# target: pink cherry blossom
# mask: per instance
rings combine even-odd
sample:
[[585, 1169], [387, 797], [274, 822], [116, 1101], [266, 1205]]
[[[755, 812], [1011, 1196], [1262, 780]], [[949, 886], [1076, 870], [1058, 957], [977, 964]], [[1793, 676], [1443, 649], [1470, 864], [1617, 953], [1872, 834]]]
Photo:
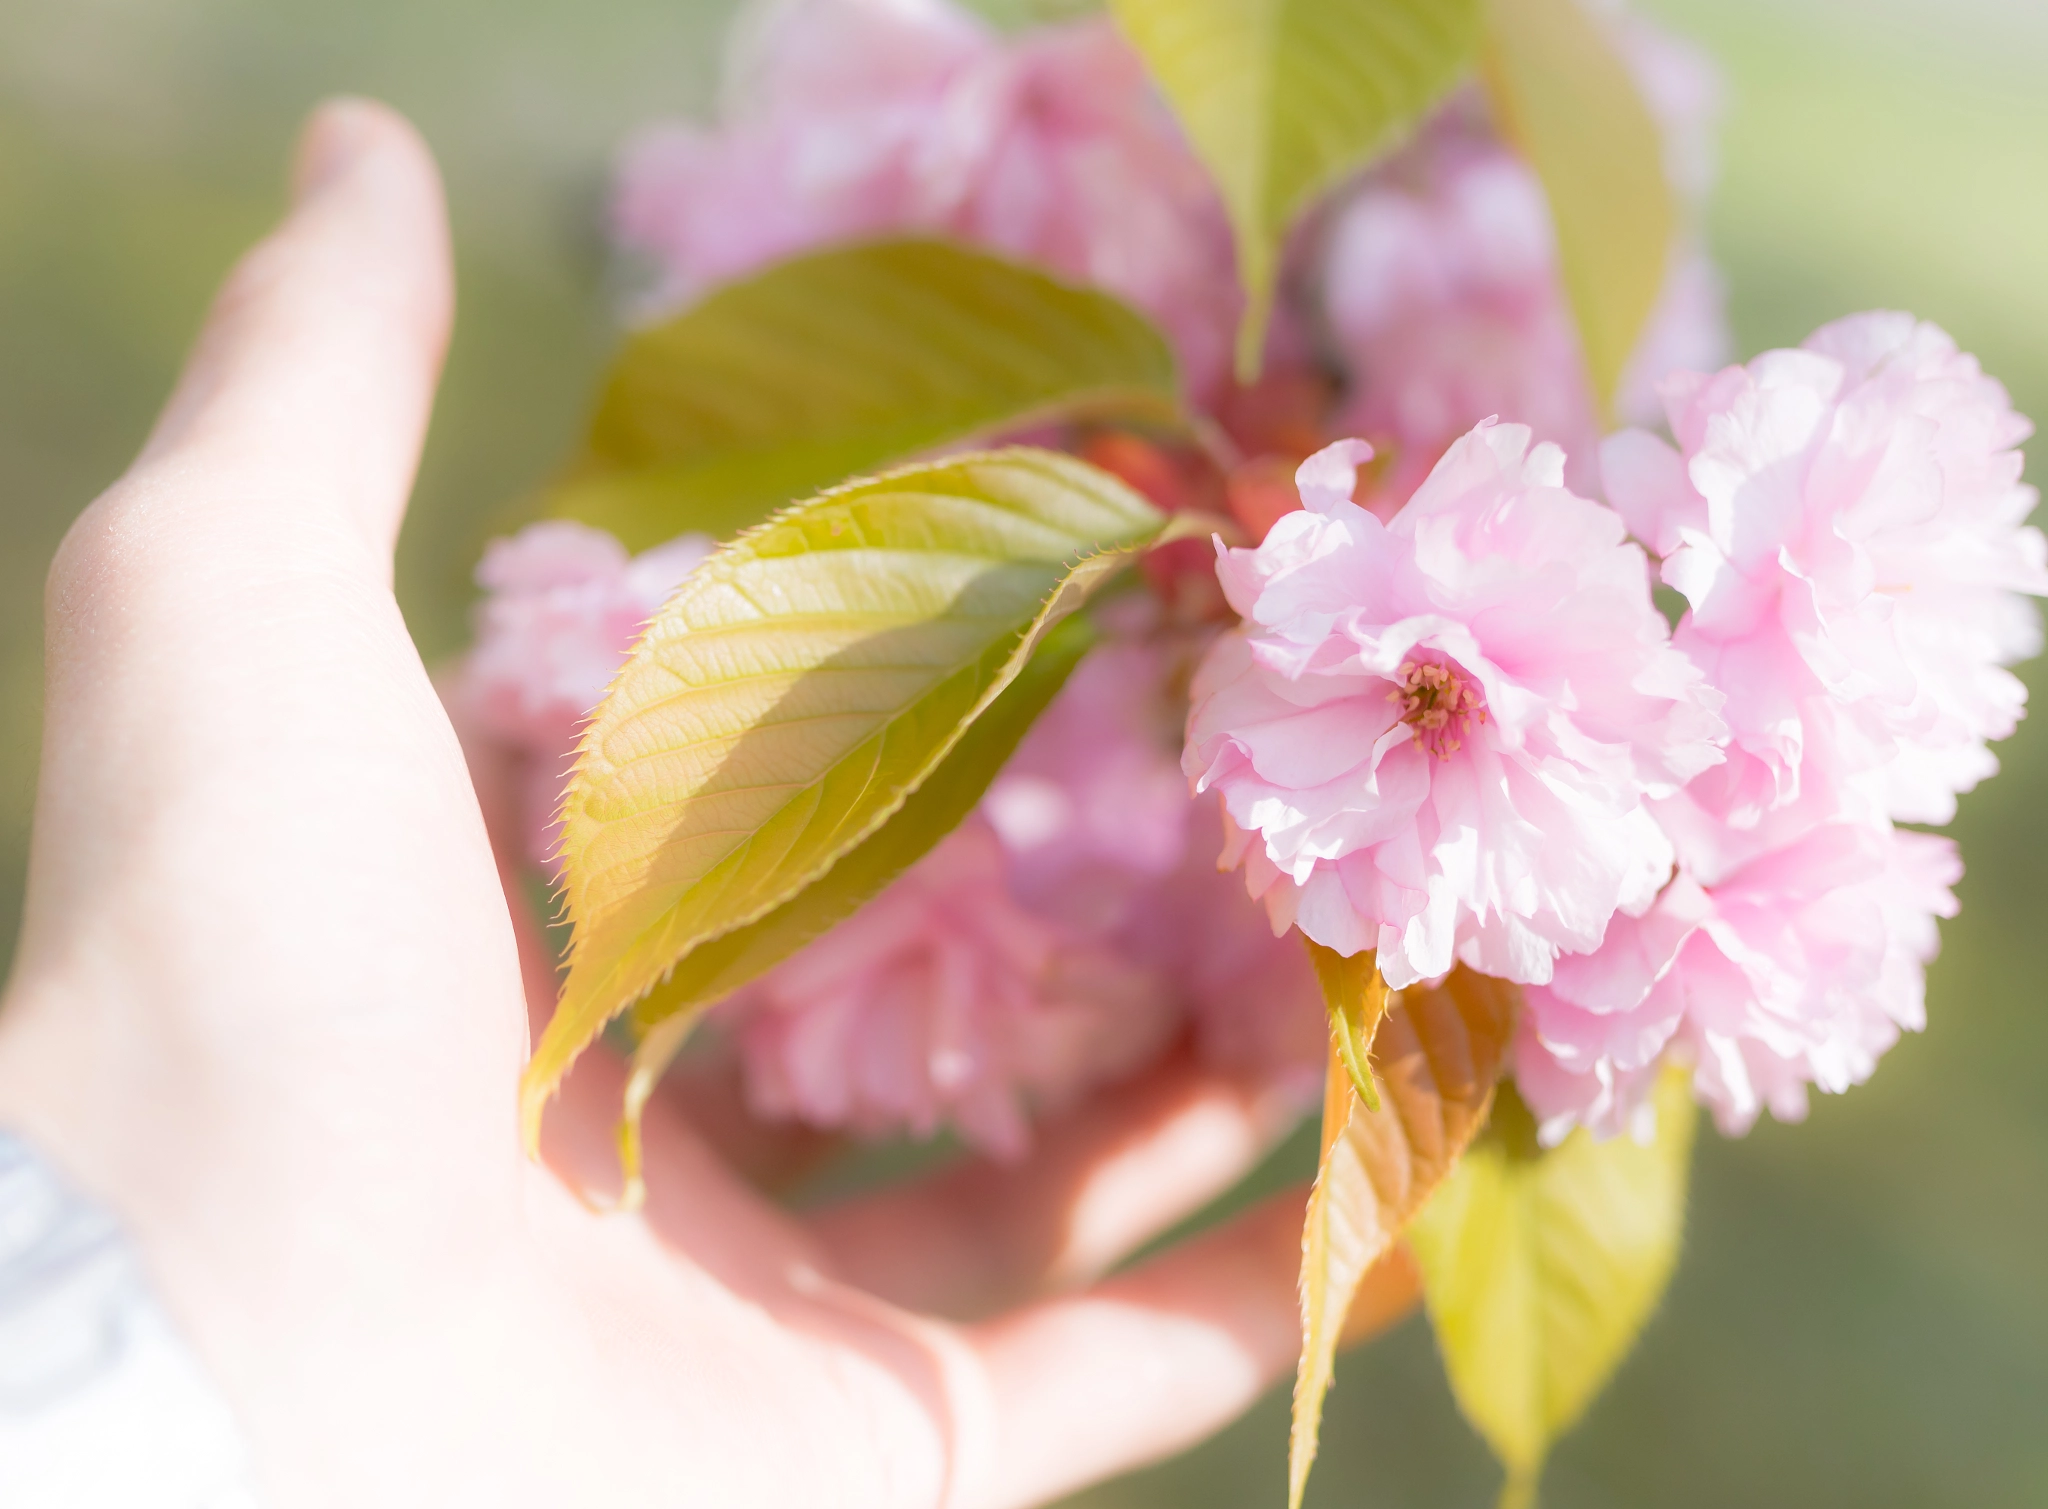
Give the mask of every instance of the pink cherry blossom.
[[1029, 1147], [1031, 1116], [1135, 1071], [1188, 1034], [1209, 1062], [1309, 1096], [1319, 1087], [1325, 1029], [1319, 992], [1298, 942], [1274, 938], [1261, 912], [1213, 862], [1220, 838], [1214, 804], [1192, 800], [1178, 766], [1174, 671], [1188, 651], [1180, 635], [1159, 632], [1137, 602], [1126, 630], [1090, 653], [992, 784], [977, 813], [874, 901], [720, 1008], [737, 1037], [750, 1100], [759, 1114], [861, 1133], [926, 1135], [950, 1125], [981, 1151], [1011, 1159]]
[[1484, 972], [1531, 983], [1549, 980], [1557, 953], [1596, 949], [1614, 912], [1646, 910], [1669, 875], [1672, 849], [1644, 802], [1673, 792], [1719, 758], [1714, 703], [1650, 602], [1647, 563], [1612, 512], [1565, 490], [1563, 454], [1519, 426], [1485, 423], [1458, 442], [1389, 524], [1350, 501], [1365, 443], [1341, 442], [1310, 459], [1298, 474], [1305, 510], [1282, 517], [1257, 550], [1223, 550], [1218, 575], [1244, 626], [1218, 640], [1195, 678], [1184, 767], [1199, 789], [1220, 789], [1251, 891], [1265, 901], [1272, 920], [1347, 954], [1377, 948], [1381, 970], [1396, 988], [1444, 974], [1460, 959]]
[[1020, 1157], [1029, 1147], [1029, 1114], [1142, 1066], [1172, 1030], [1172, 1016], [1153, 979], [1102, 945], [1024, 909], [1008, 889], [1004, 851], [992, 828], [977, 815], [851, 918], [789, 959], [720, 1008], [736, 1031], [751, 1104], [758, 1114], [871, 1135], [901, 1133], [925, 1136], [950, 1125], [980, 1150], [1001, 1158]]
[[1954, 915], [1955, 848], [1945, 840], [1895, 829], [1889, 819], [1947, 820], [1956, 795], [1996, 768], [1985, 742], [2010, 732], [2024, 702], [2021, 685], [2003, 667], [2039, 647], [2029, 592], [2048, 590], [2047, 548], [2023, 521], [2034, 505], [2015, 446], [2029, 432], [2000, 389], [1940, 331], [1902, 315], [1872, 314], [1829, 325], [1797, 351], [1774, 352], [1711, 377], [1684, 373], [1665, 383], [1676, 447], [1638, 433], [1614, 437], [1602, 457], [1610, 494], [1636, 533], [1665, 555], [1664, 575], [1693, 605], [1673, 639], [1726, 695], [1731, 760], [1653, 805], [1682, 871], [1643, 919], [1618, 921], [1598, 954], [1562, 962], [1549, 987], [1530, 991], [1517, 1050], [1517, 1080], [1554, 1138], [1576, 1123], [1606, 1132], [1635, 1127], [1659, 1063], [1683, 1062], [1725, 1131], [1741, 1132], [1764, 1110], [1789, 1121], [1804, 1114], [1809, 1086], [1836, 1093], [1866, 1078], [1900, 1033], [1923, 1025], [1924, 967], [1939, 946], [1935, 918]]
[[2048, 544], [2023, 522], [2037, 501], [2016, 446], [2031, 431], [1999, 387], [1940, 330], [1900, 314], [1864, 314], [1824, 328], [1797, 351], [1775, 351], [1712, 376], [1679, 373], [1664, 384], [1677, 449], [1641, 432], [1614, 436], [1602, 454], [1608, 492], [1636, 534], [1664, 557], [1663, 577], [1692, 604], [1675, 640], [1729, 696], [1730, 762], [1688, 794], [1716, 818], [1748, 826], [1819, 781], [1862, 814], [1942, 823], [1954, 815], [1954, 797], [1997, 769], [1986, 743], [2010, 734], [2024, 706], [2024, 687], [2004, 667], [2039, 650], [2038, 621], [2024, 594], [2048, 591]]
[[1176, 871], [1186, 851], [1193, 807], [1178, 762], [1180, 708], [1172, 702], [1169, 678], [1177, 647], [1159, 637], [1113, 639], [1090, 652], [991, 784], [980, 808], [1004, 844], [1012, 889], [1032, 909], [1099, 933], [1109, 933], [1127, 917], [1144, 887]]
[[1223, 814], [1216, 801], [1195, 802], [1181, 865], [1144, 891], [1115, 937], [1119, 952], [1155, 971], [1165, 982], [1191, 1029], [1197, 1052], [1212, 1067], [1258, 1077], [1309, 1108], [1321, 1095], [1329, 1038], [1321, 991], [1300, 938], [1275, 934], [1262, 907], [1248, 896], [1242, 878], [1219, 868], [1215, 858], [1224, 847]]
[[830, 243], [905, 232], [951, 235], [1114, 292], [1150, 313], [1173, 336], [1192, 390], [1209, 392], [1225, 375], [1238, 304], [1230, 239], [1220, 202], [1132, 52], [1106, 19], [1042, 28], [1009, 40], [946, 0], [785, 0], [756, 10], [741, 31], [727, 80], [727, 107], [716, 129], [670, 124], [642, 134], [622, 160], [615, 221], [622, 244], [651, 255], [662, 272], [655, 307], [672, 307], [779, 258]]
[[688, 534], [632, 558], [613, 536], [585, 525], [556, 520], [537, 523], [487, 546], [475, 577], [487, 594], [476, 614], [476, 642], [462, 669], [462, 686], [482, 732], [518, 754], [526, 772], [524, 802], [530, 859], [551, 863], [556, 814], [571, 767], [578, 728], [597, 704], [645, 625], [677, 585], [714, 547], [709, 537]]
[[1179, 761], [1187, 676], [1202, 637], [1161, 628], [1144, 598], [1110, 605], [1101, 616], [1118, 618], [1115, 637], [1090, 653], [992, 785], [980, 808], [1004, 840], [1011, 889], [1034, 912], [1109, 943], [1119, 957], [1151, 973], [1208, 1062], [1319, 1093], [1327, 1035], [1320, 991], [1298, 939], [1276, 937], [1240, 881], [1216, 867], [1223, 835], [1217, 803], [1191, 797]]
[[[1547, 196], [1532, 169], [1499, 138], [1475, 92], [1456, 96], [1408, 147], [1366, 178], [1335, 214], [1321, 271], [1329, 324], [1353, 384], [1343, 426], [1391, 449], [1391, 465], [1379, 494], [1395, 506], [1413, 491], [1453, 439], [1489, 415], [1521, 423], [1567, 451], [1571, 486], [1591, 492], [1596, 478], [1595, 449], [1602, 427], [1562, 277]], [[1643, 421], [1657, 412], [1655, 381], [1675, 366], [1713, 365], [1728, 345], [1719, 275], [1700, 247], [1697, 220], [1713, 177], [1713, 136], [1719, 108], [1719, 78], [1704, 54], [1640, 17], [1620, 11], [1608, 18], [1614, 36], [1663, 132], [1667, 170], [1685, 212], [1666, 287], [1622, 379], [1616, 407], [1627, 417]]]
[[1414, 172], [1378, 174], [1349, 202], [1334, 225], [1326, 277], [1329, 317], [1354, 383], [1342, 423], [1393, 448], [1383, 494], [1397, 503], [1414, 491], [1452, 440], [1489, 415], [1506, 415], [1580, 456], [1590, 456], [1599, 431], [1571, 311], [1558, 284], [1554, 236], [1541, 184], [1509, 150], [1493, 142], [1455, 139], [1417, 146]]
[[1805, 1116], [1808, 1086], [1836, 1094], [1866, 1079], [1901, 1032], [1924, 1026], [1924, 967], [1939, 948], [1935, 919], [1956, 914], [1950, 887], [1961, 875], [1954, 845], [1945, 839], [1877, 824], [1817, 824], [1703, 886], [1682, 873], [1642, 918], [1617, 918], [1599, 952], [1561, 959], [1551, 983], [1527, 990], [1514, 1058], [1517, 1086], [1541, 1119], [1545, 1141], [1554, 1143], [1577, 1124], [1603, 1135], [1648, 1133], [1648, 1090], [1664, 1060], [1689, 1065], [1695, 1090], [1726, 1134], [1739, 1135], [1766, 1109], [1785, 1122]]

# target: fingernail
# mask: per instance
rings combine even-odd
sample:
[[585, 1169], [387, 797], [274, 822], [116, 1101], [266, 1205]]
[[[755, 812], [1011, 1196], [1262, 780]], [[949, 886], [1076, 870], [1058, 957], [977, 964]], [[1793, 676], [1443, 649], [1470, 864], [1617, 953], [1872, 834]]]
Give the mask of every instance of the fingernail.
[[370, 145], [377, 129], [375, 107], [360, 99], [341, 97], [324, 102], [310, 116], [300, 136], [292, 177], [292, 196], [294, 204], [306, 201], [326, 186], [349, 175]]

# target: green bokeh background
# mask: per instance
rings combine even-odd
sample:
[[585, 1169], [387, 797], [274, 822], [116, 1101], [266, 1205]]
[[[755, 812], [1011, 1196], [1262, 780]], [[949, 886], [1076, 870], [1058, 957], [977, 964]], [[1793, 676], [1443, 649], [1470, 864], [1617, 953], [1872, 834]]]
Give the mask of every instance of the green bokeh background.
[[[328, 90], [374, 92], [410, 111], [443, 157], [457, 229], [461, 307], [449, 372], [399, 565], [400, 596], [423, 651], [441, 655], [464, 638], [469, 570], [493, 512], [563, 455], [614, 331], [600, 216], [606, 153], [633, 124], [710, 99], [724, 0], [9, 0], [0, 10], [0, 961], [15, 932], [35, 773], [41, 576], [65, 525], [135, 450], [221, 270], [280, 208], [281, 162], [299, 114]], [[1930, 982], [1931, 1031], [1895, 1050], [1872, 1085], [1818, 1106], [1805, 1128], [1765, 1126], [1737, 1144], [1707, 1138], [1698, 1165], [1691, 1240], [1669, 1301], [1607, 1397], [1557, 1455], [1545, 1500], [1551, 1509], [2048, 1505], [2048, 1019], [2039, 982], [2048, 971], [2048, 730], [2034, 723], [2005, 748], [2006, 776], [1967, 800], [1956, 828], [1971, 872]], [[1948, 325], [2034, 414], [2048, 416], [2048, 16], [2037, 0], [1659, 0], [1650, 6], [1717, 50], [1732, 84], [1714, 242], [1731, 279], [1741, 349], [1793, 342], [1826, 318], [1873, 305], [1905, 306]], [[1413, 1323], [1341, 1366], [1312, 1505], [1475, 1506], [1491, 1502], [1494, 1472], [1453, 1411], [1424, 1326]], [[1275, 1393], [1236, 1429], [1186, 1457], [1082, 1496], [1087, 1509], [1233, 1509], [1279, 1502], [1286, 1403]]]

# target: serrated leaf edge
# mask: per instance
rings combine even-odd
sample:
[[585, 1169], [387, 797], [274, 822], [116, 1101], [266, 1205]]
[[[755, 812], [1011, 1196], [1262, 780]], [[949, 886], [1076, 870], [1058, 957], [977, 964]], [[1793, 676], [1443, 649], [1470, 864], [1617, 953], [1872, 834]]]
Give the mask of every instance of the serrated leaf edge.
[[[555, 1022], [561, 1019], [568, 998], [563, 998], [522, 1074], [519, 1099], [522, 1141], [530, 1157], [537, 1155], [541, 1115], [575, 1061], [607, 1023], [665, 981], [674, 968], [692, 949], [761, 919], [818, 880], [837, 861], [880, 829], [951, 752], [967, 729], [1012, 682], [1045, 634], [1072, 611], [1124, 560], [1145, 550], [1166, 526], [1168, 518], [1116, 477], [1075, 458], [1031, 447], [1015, 447], [950, 455], [941, 464], [955, 466], [1026, 458], [1057, 470], [1079, 469], [1091, 473], [1097, 484], [1122, 494], [1157, 521], [1147, 537], [1079, 553], [1061, 561], [1062, 578], [1018, 636], [1002, 666], [969, 711], [889, 803], [833, 849], [828, 857], [759, 907], [689, 944], [649, 986], [616, 1003], [573, 1050], [556, 1047]], [[931, 463], [910, 463], [870, 477], [852, 480], [789, 505], [734, 538], [724, 549], [735, 549], [831, 499], [931, 469]], [[593, 716], [578, 741], [575, 769], [579, 775], [595, 735], [597, 719]], [[607, 700], [627, 668], [623, 663], [604, 692]], [[688, 584], [679, 586], [653, 618], [659, 618]], [[617, 974], [616, 966], [597, 978], [599, 987]], [[644, 630], [633, 648], [636, 654], [648, 631]]]

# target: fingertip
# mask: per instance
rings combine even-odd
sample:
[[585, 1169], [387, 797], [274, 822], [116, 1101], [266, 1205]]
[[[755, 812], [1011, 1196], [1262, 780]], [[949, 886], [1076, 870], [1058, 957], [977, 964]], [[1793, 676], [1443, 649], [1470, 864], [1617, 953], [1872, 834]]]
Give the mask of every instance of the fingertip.
[[430, 148], [411, 120], [391, 106], [366, 96], [338, 95], [322, 101], [306, 116], [293, 151], [289, 179], [293, 203], [300, 203], [381, 159], [402, 165], [407, 170], [438, 183], [438, 173]]
[[[1229, 1422], [1293, 1368], [1301, 1352], [1297, 1285], [1301, 1224], [1309, 1188], [1302, 1186], [1276, 1194], [1223, 1225], [1080, 1294], [1040, 1302], [969, 1330], [1008, 1426], [988, 1481], [1001, 1486], [986, 1497], [1000, 1509], [1036, 1503], [1179, 1450]], [[1420, 1275], [1405, 1245], [1395, 1245], [1369, 1269], [1352, 1304], [1343, 1338], [1347, 1347], [1371, 1339], [1406, 1318], [1420, 1300]]]
[[290, 175], [291, 197], [295, 204], [303, 202], [324, 187], [350, 172], [366, 152], [374, 151], [386, 144], [395, 125], [402, 125], [402, 118], [374, 101], [352, 96], [338, 96], [322, 102], [310, 113], [302, 127], [294, 153]]
[[331, 196], [374, 196], [378, 218], [431, 244], [412, 262], [428, 308], [421, 313], [430, 320], [438, 308], [443, 335], [453, 297], [444, 188], [433, 152], [415, 125], [395, 108], [371, 98], [341, 94], [321, 102], [307, 117], [294, 148], [289, 180], [294, 221]]
[[1079, 1294], [1041, 1302], [969, 1330], [1006, 1428], [988, 1478], [988, 1509], [1011, 1509], [1048, 1500], [1185, 1448], [1234, 1419], [1289, 1368], [1298, 1349], [1295, 1291], [1302, 1200], [1292, 1191], [1273, 1197], [1218, 1228]]
[[252, 498], [298, 498], [309, 515], [333, 508], [367, 530], [377, 568], [384, 576], [411, 484], [454, 314], [452, 255], [441, 179], [425, 140], [403, 116], [376, 101], [345, 97], [325, 102], [308, 117], [292, 159], [292, 207], [279, 228], [245, 255], [222, 287], [178, 386], [137, 462], [141, 469], [178, 450], [208, 460], [204, 473]]

